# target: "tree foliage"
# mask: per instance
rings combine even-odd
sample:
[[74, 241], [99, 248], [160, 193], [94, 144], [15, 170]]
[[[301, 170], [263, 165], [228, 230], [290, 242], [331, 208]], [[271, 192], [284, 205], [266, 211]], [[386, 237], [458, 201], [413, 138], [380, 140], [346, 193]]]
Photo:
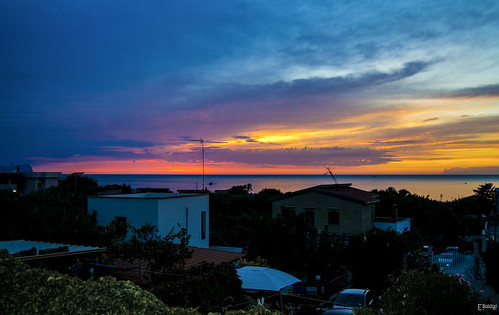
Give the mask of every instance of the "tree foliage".
[[0, 253], [0, 314], [7, 314], [199, 314], [195, 309], [185, 309], [171, 308], [167, 306], [151, 293], [128, 281], [118, 281], [111, 277], [104, 277], [97, 280], [89, 280], [85, 281], [49, 270], [29, 267], [17, 259], [5, 253]]
[[229, 297], [236, 304], [241, 303], [244, 299], [243, 293], [241, 287], [241, 282], [233, 266], [228, 263], [215, 264], [211, 263], [203, 263], [186, 271], [181, 274], [164, 276], [161, 282], [156, 282], [147, 288], [161, 299], [165, 303], [171, 306], [188, 307], [196, 307], [201, 313], [216, 312], [220, 312], [225, 300]]
[[499, 244], [490, 242], [488, 246], [487, 250], [484, 254], [484, 260], [486, 264], [487, 274], [486, 272], [487, 282], [493, 286], [496, 291], [499, 291], [499, 268], [498, 270], [499, 262]]
[[387, 285], [386, 281], [390, 274], [397, 274], [401, 272], [404, 266], [406, 255], [420, 247], [419, 236], [416, 232], [407, 232], [400, 234], [391, 230], [386, 231], [373, 231], [350, 239], [348, 246], [348, 252], [349, 264], [352, 271], [354, 285], [357, 287], [368, 287], [372, 289], [378, 290], [383, 288]]
[[436, 272], [432, 272], [428, 270], [412, 270], [414, 271], [405, 272], [398, 278], [393, 281], [392, 285], [377, 298], [374, 308], [363, 307], [355, 313], [360, 314], [474, 314], [477, 308], [477, 304], [481, 302], [480, 293], [475, 291], [468, 281], [458, 274], [453, 275]]
[[245, 185], [238, 185], [234, 186], [227, 190], [227, 191], [229, 194], [242, 195], [246, 195], [252, 192], [252, 184], [249, 183]]
[[[176, 233], [172, 231], [164, 236], [159, 235], [158, 228], [150, 223], [148, 223], [138, 228], [132, 227], [132, 236], [128, 239], [121, 242], [115, 242], [114, 245], [109, 247], [110, 256], [124, 259], [130, 262], [139, 261], [145, 263], [146, 272], [144, 276], [150, 280], [155, 282], [162, 281], [164, 273], [179, 272], [183, 271], [185, 266], [186, 260], [192, 256], [192, 251], [187, 247], [188, 241], [188, 237], [183, 229]], [[110, 223], [110, 230], [115, 228], [116, 224]]]
[[259, 226], [271, 219], [272, 206], [271, 199], [274, 195], [265, 192], [257, 194], [222, 194], [216, 193], [210, 195], [210, 245], [224, 245], [245, 247], [257, 232]]
[[323, 231], [319, 232], [307, 218], [302, 214], [297, 215], [289, 213], [267, 221], [260, 225], [249, 249], [248, 255], [248, 259], [256, 259], [259, 257], [266, 259], [269, 265], [274, 268], [297, 275], [301, 280], [310, 279], [315, 279], [319, 275], [325, 283], [341, 273], [345, 264], [345, 247], [344, 242], [327, 231]]
[[485, 183], [487, 184], [479, 185], [474, 191], [474, 195], [478, 204], [477, 207], [479, 210], [480, 214], [489, 215], [496, 210], [496, 195], [495, 188], [492, 183]]
[[0, 240], [25, 239], [53, 242], [92, 245], [97, 246], [101, 245], [103, 228], [97, 225], [95, 212], [87, 212], [87, 196], [111, 189], [119, 189], [125, 192], [131, 192], [130, 185], [98, 186], [97, 181], [89, 177], [83, 176], [70, 175], [59, 181], [58, 186], [36, 191], [26, 195], [15, 193], [5, 190], [0, 190], [0, 214], [3, 218], [0, 222]]

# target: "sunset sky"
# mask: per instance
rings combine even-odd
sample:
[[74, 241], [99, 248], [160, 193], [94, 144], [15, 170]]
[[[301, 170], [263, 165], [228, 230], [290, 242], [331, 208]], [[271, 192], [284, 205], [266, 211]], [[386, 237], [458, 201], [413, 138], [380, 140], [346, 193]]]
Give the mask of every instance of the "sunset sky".
[[204, 139], [206, 174], [324, 174], [324, 165], [332, 166], [337, 174], [499, 174], [499, 1], [274, 1], [270, 0], [128, 1], [76, 0], [44, 1], [0, 0], [0, 166], [30, 163], [35, 171], [140, 174], [200, 174], [201, 167], [200, 138]]

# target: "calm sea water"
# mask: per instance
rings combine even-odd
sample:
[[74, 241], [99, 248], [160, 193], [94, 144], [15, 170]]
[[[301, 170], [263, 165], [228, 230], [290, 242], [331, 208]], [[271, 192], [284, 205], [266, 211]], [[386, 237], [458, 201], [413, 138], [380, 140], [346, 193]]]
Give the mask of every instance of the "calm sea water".
[[[412, 193], [438, 200], [448, 201], [472, 195], [474, 190], [481, 184], [490, 183], [497, 187], [499, 183], [499, 175], [335, 175], [339, 183], [351, 183], [353, 187], [369, 191], [373, 189], [382, 190], [393, 186], [396, 190], [405, 189]], [[333, 184], [331, 176], [321, 175], [204, 175], [204, 184], [210, 191], [227, 189], [233, 186], [251, 184], [255, 193], [264, 188], [276, 188], [284, 192], [293, 191], [322, 184]], [[127, 184], [134, 188], [168, 188], [174, 191], [181, 189], [201, 189], [203, 181], [202, 175], [86, 175], [97, 180], [99, 185], [118, 184]]]

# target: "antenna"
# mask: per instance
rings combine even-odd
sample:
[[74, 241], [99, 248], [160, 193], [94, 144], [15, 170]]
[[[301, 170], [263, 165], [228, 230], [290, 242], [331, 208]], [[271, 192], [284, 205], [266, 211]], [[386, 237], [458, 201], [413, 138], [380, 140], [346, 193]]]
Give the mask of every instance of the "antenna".
[[204, 141], [201, 137], [199, 140], [189, 140], [192, 141], [200, 142], [201, 143], [202, 161], [202, 190], [206, 189], [205, 188], [204, 181]]
[[332, 172], [332, 171], [331, 167], [330, 167], [323, 165], [323, 167], [324, 167], [329, 171], [324, 174], [325, 175], [329, 174], [332, 178], [336, 185], [338, 185], [339, 184]]

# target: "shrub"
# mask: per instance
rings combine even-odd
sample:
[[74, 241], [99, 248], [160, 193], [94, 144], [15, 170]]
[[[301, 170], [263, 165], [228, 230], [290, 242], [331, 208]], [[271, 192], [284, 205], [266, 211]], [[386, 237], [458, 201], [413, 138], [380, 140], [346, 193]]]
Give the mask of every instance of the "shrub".
[[404, 272], [399, 278], [395, 280], [390, 288], [375, 299], [375, 308], [371, 309], [365, 307], [359, 310], [359, 314], [376, 314], [380, 313], [389, 314], [472, 314], [476, 312], [477, 306], [481, 299], [480, 295], [460, 274], [453, 275], [436, 272], [432, 272], [428, 270], [416, 270], [408, 272]]
[[31, 268], [17, 259], [5, 253], [0, 253], [0, 314], [198, 314], [197, 310], [191, 309], [171, 308], [167, 306], [151, 293], [128, 281], [119, 281], [111, 277], [104, 277], [97, 280], [83, 280], [45, 269]]

